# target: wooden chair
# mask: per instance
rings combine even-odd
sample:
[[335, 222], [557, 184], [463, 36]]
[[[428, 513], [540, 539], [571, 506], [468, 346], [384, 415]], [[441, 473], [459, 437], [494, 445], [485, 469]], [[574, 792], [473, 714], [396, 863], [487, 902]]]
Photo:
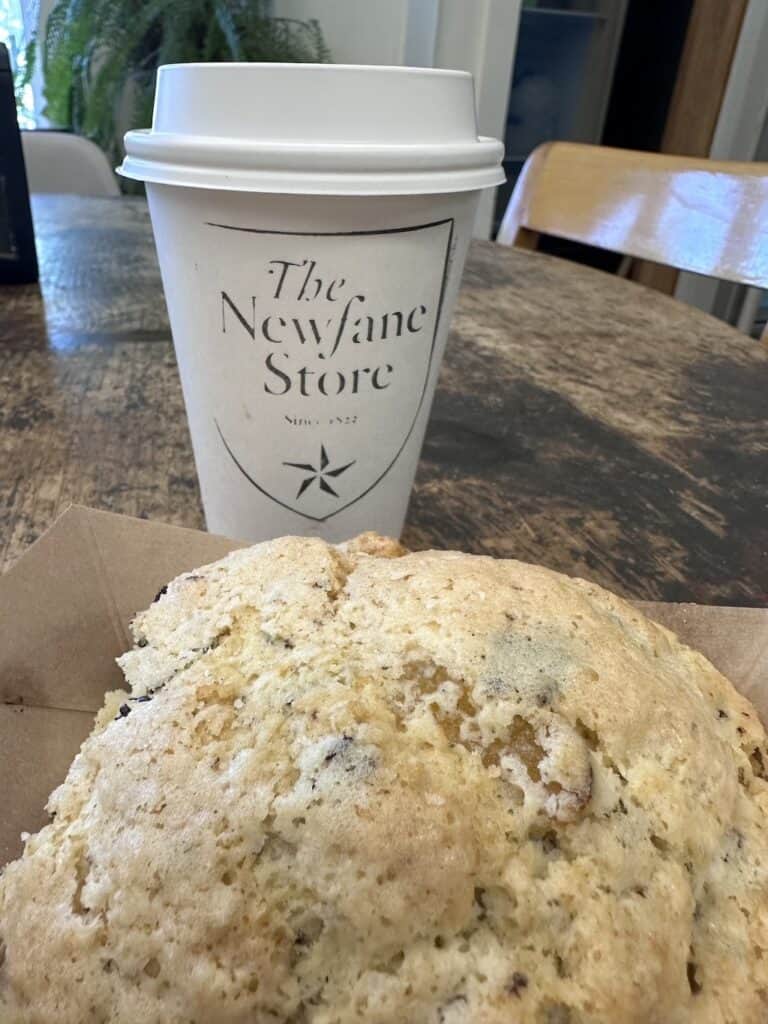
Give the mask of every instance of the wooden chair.
[[[497, 242], [534, 249], [542, 232], [688, 271], [768, 289], [768, 165], [674, 156], [555, 141], [538, 147], [526, 161], [507, 208]], [[768, 326], [762, 340], [768, 343]]]

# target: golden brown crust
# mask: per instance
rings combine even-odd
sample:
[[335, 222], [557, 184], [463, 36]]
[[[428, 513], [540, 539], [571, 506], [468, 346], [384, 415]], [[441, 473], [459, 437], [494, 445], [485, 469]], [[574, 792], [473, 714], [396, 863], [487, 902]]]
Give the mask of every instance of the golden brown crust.
[[169, 1024], [408, 1022], [507, 1024], [649, 1024], [757, 1024], [768, 1018], [768, 800], [766, 736], [752, 708], [706, 660], [624, 602], [591, 584], [520, 563], [436, 551], [402, 555], [373, 539], [335, 549], [319, 541], [287, 538], [240, 552], [179, 579], [134, 624], [137, 646], [121, 660], [132, 690], [127, 717], [115, 697], [50, 803], [57, 816], [0, 879], [0, 935], [7, 949], [0, 975], [0, 1021], [7, 1024], [157, 1021]]
[[341, 550], [353, 555], [366, 554], [381, 558], [398, 558], [408, 553], [408, 549], [392, 538], [382, 536], [371, 531], [363, 533], [339, 546]]

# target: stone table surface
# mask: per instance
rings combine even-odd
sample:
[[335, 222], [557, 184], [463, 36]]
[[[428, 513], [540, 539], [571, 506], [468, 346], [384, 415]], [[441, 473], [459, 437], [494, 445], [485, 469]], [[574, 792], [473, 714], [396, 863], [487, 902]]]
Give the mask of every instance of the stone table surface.
[[[546, 256], [479, 242], [472, 245], [403, 537], [410, 547], [451, 547], [536, 561], [567, 573], [583, 575], [629, 597], [741, 605], [768, 604], [768, 358], [760, 345], [710, 317], [624, 280]], [[186, 420], [146, 205], [142, 200], [43, 196], [33, 201], [42, 284], [0, 288], [0, 567], [7, 568], [70, 501], [196, 528], [203, 522]]]

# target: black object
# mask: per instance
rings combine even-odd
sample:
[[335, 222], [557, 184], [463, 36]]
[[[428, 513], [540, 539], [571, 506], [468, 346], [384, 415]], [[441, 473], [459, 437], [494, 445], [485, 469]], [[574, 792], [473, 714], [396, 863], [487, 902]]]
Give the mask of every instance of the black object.
[[655, 152], [660, 149], [668, 113], [678, 74], [694, 0], [631, 0], [627, 12], [602, 139], [602, 145]]
[[38, 281], [38, 269], [26, 173], [17, 119], [13, 77], [7, 48], [0, 43], [0, 283], [29, 283]]

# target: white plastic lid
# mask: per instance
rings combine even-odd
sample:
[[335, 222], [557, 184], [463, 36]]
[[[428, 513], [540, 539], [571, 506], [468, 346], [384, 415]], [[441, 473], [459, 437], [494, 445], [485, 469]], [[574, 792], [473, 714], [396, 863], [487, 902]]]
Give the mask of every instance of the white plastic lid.
[[321, 64], [195, 63], [162, 66], [158, 73], [152, 129], [129, 131], [125, 137], [126, 156], [117, 173], [148, 182], [194, 187], [265, 192], [348, 195], [422, 194], [473, 190], [499, 184], [505, 179], [500, 164], [504, 149], [500, 141], [477, 136], [472, 75], [466, 72], [415, 68]]

